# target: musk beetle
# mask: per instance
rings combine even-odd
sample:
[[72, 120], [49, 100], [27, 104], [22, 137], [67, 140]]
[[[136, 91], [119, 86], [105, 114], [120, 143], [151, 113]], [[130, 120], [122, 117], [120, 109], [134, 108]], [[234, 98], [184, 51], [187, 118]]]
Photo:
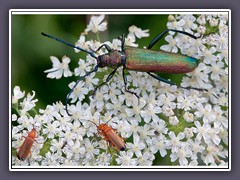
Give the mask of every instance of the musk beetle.
[[[125, 90], [130, 93], [138, 97], [140, 97], [134, 92], [128, 90], [127, 85], [127, 81], [125, 73], [125, 70], [139, 71], [148, 73], [149, 75], [158, 80], [166, 83], [172, 85], [176, 85], [181, 88], [188, 89], [194, 89], [200, 91], [207, 91], [204, 89], [193, 87], [184, 87], [180, 86], [173, 82], [163, 78], [153, 73], [163, 73], [178, 74], [187, 73], [193, 71], [198, 65], [198, 60], [195, 58], [180, 54], [173, 53], [160, 50], [151, 50], [152, 47], [164, 36], [170, 31], [180, 33], [188, 36], [195, 39], [199, 38], [187, 32], [171, 29], [167, 29], [157, 35], [150, 43], [146, 49], [127, 46], [124, 45], [125, 41], [124, 35], [120, 36], [121, 44], [121, 51], [112, 49], [106, 44], [101, 45], [96, 51], [91, 50], [91, 51], [86, 50], [79, 47], [71, 44], [51, 35], [41, 33], [42, 35], [52, 39], [54, 39], [71, 47], [75, 48], [84, 52], [96, 59], [97, 64], [92, 71], [88, 72], [78, 80], [68, 94], [66, 98], [66, 110], [68, 114], [67, 105], [68, 105], [69, 97], [78, 83], [84, 79], [85, 77], [98, 70], [98, 68], [109, 67], [114, 69], [108, 76], [106, 80], [95, 88], [93, 94], [95, 93], [97, 89], [109, 81], [113, 76], [116, 72], [119, 67], [123, 66], [122, 73], [124, 82]], [[102, 55], [96, 56], [95, 53], [104, 47], [109, 52]]]

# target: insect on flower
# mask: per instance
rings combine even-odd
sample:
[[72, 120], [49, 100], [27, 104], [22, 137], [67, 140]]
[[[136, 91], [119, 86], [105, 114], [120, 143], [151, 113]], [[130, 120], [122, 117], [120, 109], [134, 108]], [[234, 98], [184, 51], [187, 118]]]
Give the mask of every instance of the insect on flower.
[[29, 132], [27, 137], [24, 137], [25, 139], [23, 143], [20, 147], [19, 152], [18, 150], [17, 156], [19, 160], [23, 161], [28, 157], [29, 153], [31, 157], [31, 149], [33, 144], [35, 140], [36, 134], [36, 129], [34, 128]]
[[126, 149], [125, 144], [125, 143], [122, 137], [117, 134], [116, 130], [106, 124], [111, 120], [111, 118], [108, 122], [104, 123], [102, 123], [98, 125], [92, 121], [88, 120], [92, 123], [96, 125], [98, 133], [102, 136], [104, 140], [106, 140], [109, 144], [111, 146], [115, 148], [119, 151], [124, 151]]
[[62, 150], [67, 144], [67, 141], [64, 141], [62, 146], [61, 147]]
[[[152, 73], [163, 73], [178, 74], [187, 73], [193, 71], [198, 65], [198, 60], [194, 58], [179, 54], [167, 52], [160, 50], [151, 50], [152, 47], [164, 36], [170, 31], [180, 33], [188, 36], [195, 39], [199, 38], [187, 32], [171, 29], [166, 29], [166, 30], [158, 34], [149, 44], [147, 49], [125, 46], [125, 36], [120, 37], [121, 43], [121, 51], [112, 49], [106, 44], [101, 45], [96, 51], [93, 50], [89, 51], [73, 45], [60, 39], [50, 35], [44, 33], [40, 33], [44, 36], [54, 39], [71, 47], [75, 48], [84, 52], [96, 59], [97, 63], [93, 70], [88, 72], [77, 81], [68, 94], [66, 98], [66, 110], [69, 115], [67, 108], [69, 98], [74, 89], [78, 84], [81, 81], [87, 76], [94, 72], [98, 71], [98, 68], [109, 67], [115, 69], [108, 75], [107, 80], [95, 87], [93, 94], [95, 94], [96, 90], [110, 80], [116, 72], [119, 67], [123, 66], [122, 73], [125, 87], [125, 91], [139, 97], [135, 92], [128, 90], [127, 85], [127, 79], [125, 73], [125, 69], [128, 70], [143, 72], [147, 72], [151, 76], [156, 79], [171, 85], [177, 85], [177, 84]], [[109, 53], [97, 56], [95, 54], [104, 46]], [[204, 89], [193, 87], [183, 87], [178, 85], [178, 87], [185, 89], [193, 89], [201, 91], [207, 91]]]
[[156, 130], [155, 129], [154, 133], [157, 137], [158, 136], [161, 134]]

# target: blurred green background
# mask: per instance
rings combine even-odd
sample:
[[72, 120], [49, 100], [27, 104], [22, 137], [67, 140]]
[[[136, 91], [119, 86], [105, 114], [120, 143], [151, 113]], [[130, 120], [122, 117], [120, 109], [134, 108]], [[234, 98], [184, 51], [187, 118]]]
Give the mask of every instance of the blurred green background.
[[[79, 36], [85, 29], [90, 19], [91, 15], [12, 15], [11, 28], [11, 76], [12, 88], [16, 85], [20, 86], [22, 90], [30, 93], [33, 89], [36, 93], [36, 97], [38, 100], [38, 107], [44, 108], [47, 104], [51, 104], [59, 100], [65, 102], [66, 95], [69, 91], [68, 84], [74, 80], [77, 80], [77, 77], [62, 78], [59, 80], [46, 78], [47, 74], [43, 71], [51, 68], [52, 64], [49, 57], [52, 56], [56, 56], [61, 60], [62, 56], [67, 55], [71, 60], [70, 66], [72, 71], [75, 66], [71, 66], [74, 62], [77, 63], [81, 55], [82, 58], [87, 54], [83, 53], [75, 53], [73, 49], [65, 45], [45, 37], [41, 36], [40, 32], [44, 32], [53, 35], [73, 44], [78, 40]], [[123, 34], [128, 34], [128, 26], [135, 25], [143, 29], [149, 29], [150, 37], [141, 39], [137, 39], [136, 43], [138, 43], [140, 47], [147, 46], [156, 35], [167, 28], [166, 25], [168, 15], [106, 15], [105, 19], [108, 23], [108, 28], [106, 32], [101, 32], [100, 35], [101, 41], [111, 40]], [[158, 49], [164, 42], [164, 38], [160, 43], [156, 44], [152, 49]], [[91, 38], [96, 39], [96, 36], [90, 33], [88, 37], [88, 41]]]

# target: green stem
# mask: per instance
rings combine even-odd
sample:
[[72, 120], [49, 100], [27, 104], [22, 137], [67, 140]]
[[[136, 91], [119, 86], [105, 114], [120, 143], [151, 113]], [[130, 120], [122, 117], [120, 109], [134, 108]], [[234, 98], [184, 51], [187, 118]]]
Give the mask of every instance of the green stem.
[[96, 35], [97, 40], [100, 42], [100, 39], [99, 32], [97, 32]]
[[35, 114], [36, 116], [38, 113], [34, 107], [33, 109], [31, 109]]

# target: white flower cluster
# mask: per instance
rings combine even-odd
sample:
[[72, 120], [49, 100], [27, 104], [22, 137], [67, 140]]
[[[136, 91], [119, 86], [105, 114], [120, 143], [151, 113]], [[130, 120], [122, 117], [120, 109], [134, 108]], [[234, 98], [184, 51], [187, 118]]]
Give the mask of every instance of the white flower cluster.
[[[72, 116], [67, 115], [64, 105], [60, 102], [48, 106], [33, 117], [28, 113], [35, 105], [36, 100], [33, 100], [33, 96], [28, 95], [21, 103], [17, 101], [25, 96], [17, 86], [14, 90], [13, 104], [20, 104], [19, 111], [12, 116], [16, 122], [12, 130], [13, 148], [19, 147], [19, 139], [27, 128], [30, 132], [32, 127], [38, 127], [38, 135], [44, 139], [44, 144], [36, 144], [28, 161], [21, 162], [14, 155], [12, 164], [16, 165], [75, 166], [108, 166], [113, 165], [134, 166], [168, 165], [195, 166], [200, 165], [217, 166], [227, 166], [228, 162], [228, 18], [224, 15], [191, 15], [170, 15], [167, 28], [185, 31], [203, 37], [196, 40], [182, 34], [170, 32], [165, 39], [169, 44], [163, 45], [161, 49], [172, 52], [186, 54], [198, 58], [200, 62], [199, 66], [192, 72], [187, 74], [182, 80], [181, 86], [186, 87], [190, 86], [208, 89], [208, 92], [203, 92], [178, 88], [161, 82], [142, 72], [129, 72], [127, 79], [130, 90], [136, 92], [140, 98], [124, 91], [124, 84], [120, 67], [111, 81], [97, 90], [95, 96], [89, 96], [96, 85], [100, 83], [108, 76], [110, 67], [89, 75], [77, 85], [70, 97], [71, 101], [68, 109]], [[79, 59], [78, 66], [72, 72], [69, 68], [70, 58], [64, 56], [61, 64], [56, 57], [51, 57], [53, 68], [47, 71], [49, 78], [58, 78], [74, 75], [79, 77], [90, 71], [96, 64], [95, 60], [88, 54], [85, 60]], [[96, 49], [102, 44], [107, 44], [112, 48], [121, 50], [121, 42], [118, 38], [110, 42], [86, 41], [88, 32], [95, 32], [107, 30], [107, 22], [103, 21], [104, 15], [92, 17], [86, 30], [81, 35], [76, 45], [87, 50]], [[117, 131], [126, 141], [126, 151], [117, 152], [114, 148], [109, 147], [105, 140], [97, 132], [96, 124], [105, 123], [109, 120], [108, 125]], [[137, 46], [135, 39], [149, 36], [148, 30], [143, 30], [135, 26], [131, 26], [125, 41], [126, 45]], [[218, 29], [205, 36], [204, 35], [208, 29]], [[103, 47], [98, 54], [103, 54], [107, 52]], [[75, 82], [71, 82], [68, 87], [73, 88]]]

